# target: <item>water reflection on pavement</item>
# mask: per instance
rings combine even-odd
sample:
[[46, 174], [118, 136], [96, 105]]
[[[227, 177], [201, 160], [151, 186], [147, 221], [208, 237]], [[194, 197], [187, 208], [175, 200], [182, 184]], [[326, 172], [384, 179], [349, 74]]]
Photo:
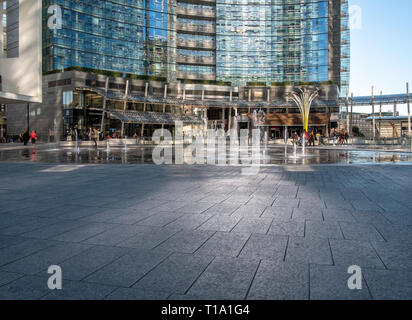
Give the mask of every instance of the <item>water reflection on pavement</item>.
[[[152, 156], [153, 146], [133, 147], [126, 148], [112, 147], [108, 150], [104, 148], [83, 148], [78, 149], [72, 148], [30, 148], [11, 150], [0, 150], [0, 161], [17, 162], [69, 163], [86, 164], [153, 164]], [[282, 165], [289, 164], [293, 165], [334, 164], [365, 164], [388, 163], [412, 163], [412, 153], [373, 151], [332, 150], [307, 148], [305, 156], [302, 156], [302, 152], [299, 148], [295, 154], [292, 147], [287, 148], [274, 146], [271, 146], [266, 149], [261, 149], [261, 164], [266, 165]], [[229, 149], [226, 154], [228, 164], [230, 160]], [[216, 155], [216, 159], [220, 158]]]

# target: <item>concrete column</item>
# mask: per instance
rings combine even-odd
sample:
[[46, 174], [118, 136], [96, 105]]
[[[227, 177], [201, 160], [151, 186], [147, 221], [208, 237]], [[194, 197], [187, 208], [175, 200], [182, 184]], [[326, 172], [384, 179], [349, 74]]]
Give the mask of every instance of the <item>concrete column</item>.
[[353, 98], [354, 96], [352, 92], [351, 94], [351, 104], [350, 119], [350, 129], [349, 134], [352, 135], [353, 121]]
[[349, 129], [350, 125], [349, 112], [349, 93], [347, 88], [346, 94], [346, 98], [345, 102], [346, 106], [346, 128], [348, 132], [348, 134], [350, 134]]
[[[168, 86], [169, 85], [165, 84], [164, 91], [164, 99], [167, 99], [167, 94]], [[162, 123], [162, 128], [161, 126], [162, 132], [162, 136], [164, 136], [164, 123]], [[166, 104], [163, 104], [163, 113], [165, 113], [166, 109]]]
[[248, 100], [250, 103], [251, 99], [251, 89], [249, 89], [248, 94]]
[[372, 130], [373, 136], [373, 140], [375, 141], [376, 134], [376, 130], [375, 125], [376, 124], [375, 120], [375, 116], [374, 99], [374, 88], [372, 85], [372, 126], [373, 126]]
[[408, 136], [411, 136], [411, 115], [410, 108], [409, 91], [409, 83], [406, 84], [407, 90], [407, 104], [408, 120]]
[[397, 113], [397, 104], [395, 101], [393, 111], [393, 116], [395, 117]]
[[[161, 126], [162, 132], [162, 136], [164, 136], [164, 123], [162, 123], [162, 128]], [[163, 113], [165, 113], [166, 107], [165, 103], [164, 105], [163, 103]]]
[[232, 102], [233, 93], [231, 88], [230, 93], [230, 97], [229, 101]]
[[[148, 88], [149, 84], [147, 82], [145, 85], [145, 99], [148, 95]], [[144, 133], [144, 128], [145, 124], [143, 123], [141, 123], [141, 137], [143, 137]], [[143, 110], [145, 113], [146, 109], [146, 103], [144, 103]]]
[[204, 99], [205, 93], [204, 95], [205, 91], [203, 88], [202, 93], [201, 100], [204, 101]]
[[26, 123], [27, 133], [28, 131], [30, 135], [30, 103], [27, 103], [26, 116]]
[[[124, 106], [123, 111], [126, 112], [127, 108], [127, 98], [129, 91], [129, 80], [127, 80], [126, 83], [125, 93], [124, 100]], [[123, 139], [124, 135], [124, 125], [125, 125], [124, 121], [122, 121], [121, 132], [121, 136]]]
[[186, 96], [186, 90], [184, 87], [183, 92], [183, 100], [185, 100]]
[[223, 125], [224, 128], [225, 126], [225, 108], [222, 108], [222, 120], [221, 118]]
[[267, 89], [267, 101], [269, 104], [270, 100], [270, 89]]
[[[379, 111], [379, 135], [381, 135], [381, 130], [382, 114], [382, 101], [380, 102]], [[382, 98], [382, 90], [380, 93], [380, 94]]]
[[105, 96], [103, 98], [103, 108], [102, 113], [101, 126], [100, 130], [103, 135], [104, 125], [104, 119], [106, 110], [107, 100], [106, 95], [108, 91], [109, 83], [109, 77], [106, 78], [105, 87]]
[[232, 109], [234, 108], [230, 107], [229, 109], [228, 124], [228, 129], [230, 132], [232, 125]]

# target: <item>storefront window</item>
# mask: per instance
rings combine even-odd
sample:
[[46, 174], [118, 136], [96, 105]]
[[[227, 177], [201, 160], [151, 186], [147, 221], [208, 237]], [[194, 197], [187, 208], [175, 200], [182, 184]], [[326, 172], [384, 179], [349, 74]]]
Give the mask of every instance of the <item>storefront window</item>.
[[63, 92], [63, 108], [68, 109], [73, 108], [73, 91], [67, 91]]

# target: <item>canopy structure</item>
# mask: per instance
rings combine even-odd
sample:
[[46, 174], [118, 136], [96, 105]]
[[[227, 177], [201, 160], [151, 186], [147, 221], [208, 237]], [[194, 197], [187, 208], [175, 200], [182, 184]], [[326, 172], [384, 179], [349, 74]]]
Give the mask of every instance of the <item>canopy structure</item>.
[[[375, 120], [378, 121], [408, 121], [408, 116], [386, 116], [378, 117], [380, 116], [375, 116]], [[373, 119], [373, 117], [371, 116], [366, 118], [366, 121], [372, 121]]]
[[119, 111], [109, 111], [108, 113], [111, 118], [117, 119], [123, 122], [128, 123], [134, 123], [157, 124], [175, 124], [176, 121], [180, 121], [184, 124], [201, 124], [204, 122], [195, 116], [183, 115], [168, 113], [149, 112], [139, 111], [125, 111], [127, 112]]
[[[406, 94], [390, 94], [388, 95], [377, 95], [373, 97], [373, 101], [375, 105], [380, 105], [378, 104], [387, 105], [391, 105], [395, 103], [400, 104], [405, 104], [409, 101], [410, 97]], [[360, 96], [356, 97], [352, 97], [354, 98], [348, 97], [348, 102], [353, 104], [355, 106], [370, 106], [372, 103], [372, 96]], [[346, 98], [342, 98], [341, 97], [340, 102], [341, 105], [345, 105], [346, 101]]]
[[[111, 91], [106, 92], [102, 89], [94, 87], [76, 87], [76, 90], [85, 90], [92, 91], [110, 100], [125, 101], [139, 103], [157, 104], [178, 105], [184, 105], [196, 107], [220, 107], [227, 108], [231, 107], [240, 108], [277, 108], [284, 107], [291, 104], [285, 99], [279, 99], [268, 102], [262, 101], [258, 101], [235, 100], [231, 101], [225, 100], [217, 100], [185, 99], [173, 97], [149, 96], [146, 97], [137, 95], [125, 95], [117, 92]], [[338, 105], [338, 100], [330, 100], [316, 99], [311, 106], [316, 107], [334, 107]]]

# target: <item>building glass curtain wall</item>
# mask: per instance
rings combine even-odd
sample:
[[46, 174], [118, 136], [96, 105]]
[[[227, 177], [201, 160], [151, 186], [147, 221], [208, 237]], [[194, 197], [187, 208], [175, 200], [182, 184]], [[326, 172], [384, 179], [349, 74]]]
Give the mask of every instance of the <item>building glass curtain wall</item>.
[[[44, 72], [50, 72], [75, 67], [112, 71], [147, 76], [157, 76], [171, 81], [178, 80], [203, 80], [230, 83], [235, 86], [245, 86], [249, 83], [258, 83], [263, 85], [332, 81], [341, 87], [341, 92], [349, 85], [350, 37], [348, 23], [348, 0], [340, 0], [337, 4], [330, 0], [221, 0], [217, 1], [187, 0], [137, 0], [89, 1], [43, 0], [43, 40]], [[49, 15], [46, 11], [51, 4], [60, 6], [62, 10], [62, 29], [50, 30], [47, 26]], [[329, 73], [332, 68], [339, 68], [340, 75]], [[336, 30], [340, 33], [336, 40], [334, 35]], [[331, 49], [331, 43], [333, 48], [340, 46], [340, 50]], [[335, 58], [331, 59], [332, 50]], [[336, 12], [336, 7], [342, 7]]]
[[341, 49], [341, 73], [340, 71], [341, 79], [341, 96], [345, 96], [349, 89], [350, 73], [350, 37], [349, 14], [349, 7], [348, 0], [342, 0], [341, 15], [341, 45], [340, 43]]
[[0, 58], [6, 58], [7, 56], [7, 6], [7, 2], [3, 0], [0, 0], [0, 26], [1, 30], [0, 35]]
[[[41, 130], [41, 135], [47, 135], [50, 129], [63, 130], [76, 125], [81, 131], [94, 126], [103, 130], [126, 127], [125, 135], [132, 133], [139, 125], [138, 136], [150, 136], [153, 123], [130, 118], [131, 123], [111, 118], [110, 112], [134, 112], [179, 113], [202, 115], [205, 126], [228, 128], [235, 123], [234, 118], [240, 116], [239, 127], [248, 125], [254, 110], [265, 109], [266, 124], [279, 137], [282, 133], [282, 126], [300, 126], [298, 108], [285, 97], [298, 86], [315, 86], [319, 88], [319, 98], [312, 110], [314, 114], [312, 125], [319, 125], [326, 130], [331, 127], [331, 114], [338, 110], [338, 96], [347, 89], [349, 78], [349, 53], [350, 37], [348, 23], [348, 0], [86, 0], [43, 0], [43, 82], [48, 91], [43, 104], [37, 109], [42, 112], [31, 118], [32, 124]], [[49, 23], [54, 14], [48, 11], [52, 5], [61, 9], [62, 19], [61, 28], [50, 28]], [[14, 129], [20, 133], [17, 124]]]
[[[80, 0], [71, 1], [59, 0], [43, 0], [43, 42], [44, 72], [50, 72], [56, 70], [62, 70], [72, 67], [79, 67], [151, 76], [165, 77], [167, 70], [167, 39], [168, 9], [167, 0], [124, 0], [110, 1], [90, 0], [86, 1]], [[62, 28], [51, 30], [46, 26], [50, 15], [46, 12], [50, 5], [59, 5], [62, 10]]]
[[216, 27], [217, 80], [228, 81], [238, 85], [245, 85], [249, 82], [262, 82], [269, 85], [274, 82], [321, 82], [328, 81], [328, 41], [329, 1], [289, 0], [256, 0], [252, 1], [242, 0], [221, 0], [216, 5], [217, 18]]

